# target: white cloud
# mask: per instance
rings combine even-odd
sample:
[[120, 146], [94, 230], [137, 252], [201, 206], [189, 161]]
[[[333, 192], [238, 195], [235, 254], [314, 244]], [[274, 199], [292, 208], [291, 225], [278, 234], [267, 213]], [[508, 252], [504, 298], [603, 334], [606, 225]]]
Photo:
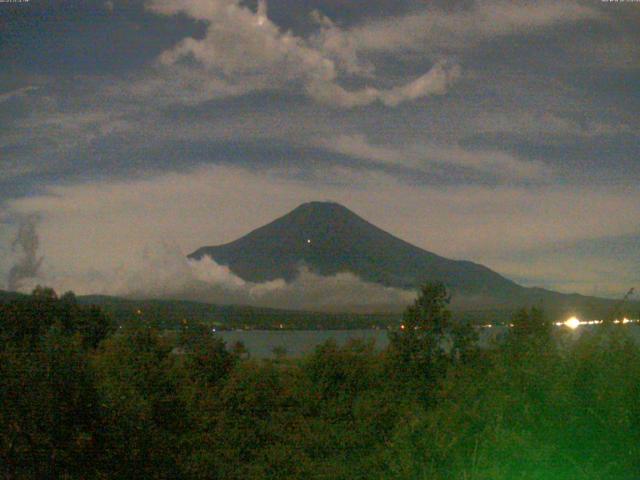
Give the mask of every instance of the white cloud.
[[420, 144], [398, 145], [391, 146], [371, 144], [365, 136], [360, 134], [352, 135], [343, 134], [333, 138], [319, 139], [317, 145], [330, 151], [380, 164], [399, 165], [414, 169], [427, 171], [435, 164], [456, 166], [506, 179], [533, 179], [545, 177], [550, 174], [551, 169], [544, 164], [539, 162], [524, 160], [505, 152], [494, 150], [471, 150], [455, 145]]
[[259, 86], [252, 86], [247, 82], [243, 84], [237, 83], [233, 84], [222, 78], [214, 76], [205, 70], [176, 64], [169, 66], [161, 66], [149, 74], [126, 83], [119, 83], [108, 88], [108, 93], [117, 98], [125, 91], [130, 96], [160, 105], [178, 103], [189, 105], [195, 105], [213, 99], [238, 96], [246, 93]]
[[378, 101], [387, 106], [392, 107], [424, 97], [435, 95], [444, 95], [447, 91], [449, 86], [461, 76], [461, 68], [457, 65], [443, 62], [436, 64], [425, 74], [405, 85], [391, 88], [387, 90], [370, 87], [355, 91], [348, 91], [335, 83], [314, 80], [307, 84], [307, 90], [312, 97], [325, 103], [347, 108], [368, 105]]
[[373, 64], [363, 59], [358, 55], [356, 46], [352, 37], [347, 34], [344, 30], [340, 28], [329, 18], [317, 10], [312, 13], [313, 18], [321, 28], [309, 39], [312, 45], [334, 61], [348, 73], [348, 74], [370, 76], [374, 73], [375, 69]]
[[207, 35], [201, 40], [189, 37], [184, 39], [173, 48], [162, 53], [159, 60], [162, 64], [173, 65], [186, 57], [192, 57], [212, 73], [232, 79], [241, 78], [250, 84], [262, 85], [275, 79], [283, 83], [305, 75], [325, 81], [332, 81], [336, 75], [334, 64], [319, 52], [306, 46], [302, 40], [287, 32], [281, 33], [278, 27], [266, 17], [263, 2], [256, 13], [234, 2], [222, 0], [205, 1], [194, 0], [179, 2], [152, 2], [149, 7], [154, 12], [167, 15], [172, 15], [182, 12], [196, 19], [208, 21]]
[[209, 303], [250, 305], [266, 307], [325, 311], [351, 309], [362, 311], [384, 308], [401, 309], [415, 298], [415, 292], [392, 288], [366, 282], [347, 272], [326, 277], [317, 275], [302, 266], [296, 278], [289, 282], [279, 279], [262, 283], [247, 282], [232, 273], [228, 267], [220, 265], [207, 256], [198, 261], [188, 260], [178, 247], [160, 244], [151, 248], [147, 247], [142, 254], [130, 262], [113, 269], [85, 272], [69, 271], [61, 273], [51, 269], [21, 284], [21, 291], [29, 292], [39, 284], [48, 285], [60, 292], [73, 291], [77, 294], [98, 294], [136, 298], [163, 298], [184, 299]]
[[[322, 27], [319, 34], [308, 40], [280, 30], [267, 16], [266, 3], [260, 0], [256, 13], [232, 0], [184, 0], [180, 1], [154, 0], [147, 6], [152, 12], [164, 15], [183, 13], [195, 19], [207, 22], [206, 35], [201, 39], [188, 37], [160, 55], [159, 63], [169, 70], [161, 75], [169, 77], [179, 75], [177, 83], [191, 84], [194, 77], [203, 82], [196, 91], [188, 93], [188, 98], [214, 98], [218, 96], [238, 94], [254, 90], [284, 88], [292, 82], [300, 82], [309, 95], [316, 100], [327, 104], [347, 108], [380, 102], [391, 107], [431, 95], [442, 95], [460, 75], [460, 66], [446, 62], [438, 62], [426, 73], [402, 86], [385, 89], [369, 87], [358, 90], [348, 90], [337, 83], [341, 67], [347, 74], [370, 73], [371, 69], [362, 65], [346, 38], [341, 36], [339, 29], [327, 19], [319, 17]], [[138, 90], [146, 91], [152, 84], [147, 80]], [[191, 60], [198, 66], [187, 66]]]

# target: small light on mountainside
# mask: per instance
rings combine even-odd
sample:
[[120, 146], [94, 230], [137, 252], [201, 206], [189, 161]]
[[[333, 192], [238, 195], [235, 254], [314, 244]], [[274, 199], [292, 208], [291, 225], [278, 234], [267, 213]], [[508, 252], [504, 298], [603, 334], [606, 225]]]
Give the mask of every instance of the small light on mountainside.
[[573, 330], [577, 329], [580, 325], [581, 323], [579, 319], [577, 317], [573, 316], [564, 322], [564, 325]]
[[307, 244], [311, 244], [312, 243], [311, 239], [307, 239]]

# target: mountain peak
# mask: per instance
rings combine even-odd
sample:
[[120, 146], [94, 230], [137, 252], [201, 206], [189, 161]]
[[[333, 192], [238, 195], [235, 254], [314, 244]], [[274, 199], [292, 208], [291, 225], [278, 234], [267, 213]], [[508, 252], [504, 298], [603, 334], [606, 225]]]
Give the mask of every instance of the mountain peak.
[[389, 286], [412, 289], [429, 280], [441, 280], [455, 290], [471, 292], [483, 291], [492, 286], [503, 290], [517, 287], [514, 283], [483, 266], [444, 258], [410, 244], [373, 225], [344, 206], [334, 202], [313, 201], [302, 204], [283, 216], [253, 231], [233, 242], [223, 245], [200, 248], [188, 257], [196, 259], [208, 256], [220, 264], [228, 266], [237, 275], [247, 281], [261, 282], [282, 278], [288, 281], [296, 277], [302, 265], [317, 274], [328, 276], [349, 271], [366, 281]]
[[296, 207], [293, 211], [299, 210], [310, 209], [333, 209], [337, 208], [349, 211], [349, 209], [338, 203], [333, 201], [319, 201], [315, 200], [313, 201], [305, 202]]
[[353, 216], [357, 216], [355, 213], [346, 207], [336, 202], [330, 201], [310, 201], [300, 205], [290, 212], [288, 215], [297, 215], [301, 214], [308, 215], [330, 215]]
[[368, 223], [354, 212], [339, 203], [326, 201], [311, 201], [300, 205], [291, 211], [270, 224], [290, 222], [290, 227], [294, 225], [304, 226], [305, 229], [318, 230], [322, 230], [326, 227], [335, 227], [339, 225], [350, 225], [352, 229], [354, 223]]

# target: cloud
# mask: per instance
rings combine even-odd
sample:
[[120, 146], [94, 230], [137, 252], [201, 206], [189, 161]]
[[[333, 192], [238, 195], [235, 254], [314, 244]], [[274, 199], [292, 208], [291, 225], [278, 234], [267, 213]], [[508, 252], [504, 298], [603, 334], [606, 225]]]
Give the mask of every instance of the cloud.
[[193, 0], [180, 2], [168, 2], [154, 1], [149, 6], [150, 10], [160, 14], [169, 15], [184, 13], [195, 19], [208, 22], [208, 28], [204, 39], [185, 38], [173, 48], [162, 53], [159, 59], [163, 65], [174, 65], [186, 57], [191, 57], [211, 72], [230, 79], [231, 84], [234, 79], [241, 78], [248, 84], [262, 85], [274, 79], [284, 82], [306, 75], [326, 81], [332, 81], [336, 76], [334, 64], [322, 56], [320, 52], [306, 46], [302, 40], [287, 32], [281, 33], [278, 27], [267, 18], [264, 2], [260, 2], [258, 10], [254, 12], [233, 2], [222, 0], [205, 1]]
[[[281, 29], [267, 17], [266, 3], [261, 0], [255, 12], [235, 1], [225, 0], [186, 0], [180, 1], [154, 0], [147, 6], [151, 11], [161, 15], [175, 15], [181, 13], [207, 23], [206, 35], [200, 39], [188, 37], [160, 55], [159, 64], [166, 70], [163, 76], [184, 76], [177, 82], [192, 85], [195, 77], [204, 84], [188, 97], [202, 98], [240, 94], [257, 90], [285, 88], [292, 83], [301, 83], [308, 95], [317, 101], [338, 107], [349, 108], [380, 102], [390, 107], [431, 95], [442, 95], [460, 75], [460, 67], [447, 61], [436, 62], [429, 71], [404, 85], [385, 89], [371, 87], [349, 90], [338, 84], [338, 78], [341, 67], [347, 74], [369, 74], [372, 68], [363, 66], [346, 39], [340, 36], [340, 29], [324, 17], [316, 17], [321, 25], [320, 33], [308, 40]], [[151, 85], [147, 81], [141, 89], [146, 89]]]
[[[388, 175], [343, 169], [335, 174], [323, 166], [309, 182], [284, 176], [282, 171], [258, 173], [239, 168], [215, 166], [127, 181], [102, 181], [75, 185], [50, 187], [42, 194], [13, 200], [7, 203], [7, 214], [14, 216], [38, 213], [41, 218], [39, 229], [42, 255], [46, 258], [42, 269], [52, 278], [92, 278], [100, 272], [117, 272], [139, 262], [140, 252], [160, 239], [179, 246], [182, 256], [201, 246], [226, 243], [286, 213], [301, 203], [312, 200], [333, 200], [345, 205], [376, 225], [418, 246], [445, 256], [476, 261], [506, 256], [533, 248], [552, 247], [577, 241], [627, 234], [638, 234], [637, 221], [640, 216], [640, 192], [636, 186], [615, 188], [543, 185], [535, 187], [493, 186], [431, 186], [407, 185]], [[529, 267], [526, 257], [517, 261], [535, 277], [535, 267]]]
[[402, 166], [413, 169], [427, 171], [435, 164], [454, 166], [492, 175], [500, 178], [520, 180], [542, 178], [550, 174], [551, 169], [541, 162], [523, 160], [511, 154], [494, 150], [471, 150], [455, 145], [420, 144], [393, 146], [372, 145], [365, 136], [360, 134], [352, 135], [343, 134], [333, 138], [321, 139], [317, 141], [317, 145], [330, 151], [380, 164]]
[[[343, 134], [332, 138], [318, 139], [317, 145], [330, 151], [361, 159], [369, 160], [375, 163], [393, 165], [402, 165], [405, 158], [405, 154], [402, 150], [384, 146], [374, 145], [370, 143], [365, 135], [359, 134]], [[410, 165], [414, 162], [410, 162]]]
[[136, 120], [126, 117], [129, 112], [125, 113], [123, 108], [118, 112], [90, 105], [80, 110], [61, 110], [58, 105], [58, 100], [49, 97], [46, 102], [40, 102], [31, 106], [29, 114], [15, 119], [10, 129], [0, 132], [0, 149], [6, 149], [11, 153], [0, 159], [0, 179], [16, 177], [35, 171], [40, 174], [46, 173], [67, 162], [72, 154], [88, 146], [94, 141], [115, 135], [135, 130]]
[[37, 169], [34, 165], [30, 165], [8, 159], [3, 159], [0, 163], [1, 170], [0, 173], [0, 181], [4, 180], [8, 180], [23, 176], [33, 172]]
[[[263, 3], [227, 0], [146, 2], [155, 12], [149, 26], [122, 39], [131, 49], [111, 45], [89, 65], [79, 64], [76, 49], [60, 49], [58, 63], [68, 66], [54, 78], [45, 76], [46, 65], [23, 72], [23, 87], [0, 93], [0, 109], [7, 126], [0, 133], [0, 202], [18, 194], [30, 197], [8, 202], [12, 212], [45, 212], [40, 229], [49, 268], [104, 271], [127, 262], [149, 241], [167, 237], [187, 251], [202, 244], [226, 242], [311, 198], [333, 198], [413, 243], [448, 256], [493, 261], [492, 251], [503, 249], [506, 256], [526, 248], [634, 230], [638, 193], [633, 186], [638, 173], [633, 155], [638, 125], [632, 83], [639, 43], [631, 10], [580, 1], [509, 2], [505, 1], [413, 2], [410, 8], [345, 7], [342, 1], [310, 2], [335, 16], [313, 14], [315, 25], [296, 16], [312, 7], [289, 4], [270, 16]], [[9, 248], [16, 227], [12, 225], [0, 254], [3, 281], [15, 259]], [[202, 162], [244, 165], [247, 170], [226, 168], [187, 169]], [[191, 39], [162, 34], [168, 25], [176, 25], [176, 32], [197, 31]], [[518, 277], [543, 267], [518, 259]], [[388, 174], [412, 178], [413, 188]], [[246, 97], [214, 102], [206, 101], [249, 93]], [[422, 96], [448, 92], [454, 94], [421, 100]], [[150, 176], [164, 170], [185, 174]], [[68, 39], [74, 46], [79, 38], [70, 30]], [[276, 173], [263, 170], [275, 164], [282, 169]], [[376, 105], [362, 110], [348, 110], [359, 105]], [[73, 185], [95, 177], [104, 180]], [[77, 77], [78, 69], [93, 73]], [[295, 25], [293, 34], [282, 25]]]
[[358, 55], [356, 46], [352, 37], [347, 34], [344, 30], [340, 28], [328, 17], [317, 11], [312, 12], [312, 17], [319, 26], [319, 30], [309, 39], [310, 44], [324, 53], [324, 55], [336, 62], [346, 73], [353, 75], [361, 75], [369, 77], [373, 75], [376, 67], [370, 62], [365, 60]]
[[533, 2], [514, 2], [499, 0], [497, 1], [473, 1], [468, 8], [459, 8], [448, 11], [430, 7], [398, 17], [388, 18], [356, 26], [346, 32], [350, 38], [349, 43], [359, 52], [375, 51], [390, 52], [413, 51], [448, 52], [453, 53], [475, 47], [480, 41], [518, 33], [530, 33], [541, 29], [601, 17], [595, 8], [572, 1], [557, 2], [548, 0]]
[[428, 72], [405, 85], [391, 88], [386, 90], [370, 87], [355, 91], [348, 91], [335, 83], [313, 80], [307, 86], [308, 93], [315, 99], [325, 103], [347, 108], [369, 105], [377, 101], [389, 107], [395, 107], [403, 103], [408, 102], [432, 95], [444, 95], [451, 84], [455, 82], [461, 75], [461, 69], [458, 65], [441, 62], [435, 64]]
[[591, 138], [635, 133], [634, 129], [628, 124], [623, 122], [609, 122], [599, 119], [574, 118], [579, 112], [573, 115], [564, 115], [548, 112], [534, 113], [535, 112], [514, 112], [484, 113], [477, 116], [473, 122], [478, 133], [508, 133], [518, 135], [538, 136], [549, 139], [558, 138], [577, 137], [587, 139]]
[[509, 259], [494, 259], [493, 264], [502, 272], [509, 277], [522, 281], [523, 285], [542, 287], [569, 293], [579, 292], [590, 295], [618, 298], [626, 292], [631, 286], [636, 285], [640, 277], [637, 272], [637, 265], [630, 265], [629, 262], [613, 260], [609, 258], [591, 257], [583, 257], [579, 255], [560, 255], [550, 252], [545, 255], [532, 255], [528, 260], [528, 265]]
[[12, 91], [7, 92], [0, 94], [0, 104], [8, 101], [14, 98], [17, 98], [25, 95], [29, 92], [39, 89], [35, 86], [25, 86]]
[[72, 290], [77, 294], [99, 294], [143, 299], [150, 298], [184, 299], [209, 303], [250, 305], [265, 307], [323, 311], [354, 309], [361, 311], [383, 307], [401, 309], [415, 298], [415, 292], [381, 286], [363, 281], [351, 273], [341, 273], [327, 277], [317, 275], [303, 266], [295, 279], [289, 282], [279, 279], [262, 283], [247, 282], [232, 273], [228, 267], [220, 265], [207, 256], [198, 261], [188, 260], [178, 247], [160, 244], [151, 248], [147, 246], [141, 256], [134, 261], [111, 270], [60, 274], [50, 271], [13, 287], [26, 292], [31, 291], [37, 284], [46, 284], [61, 292]]

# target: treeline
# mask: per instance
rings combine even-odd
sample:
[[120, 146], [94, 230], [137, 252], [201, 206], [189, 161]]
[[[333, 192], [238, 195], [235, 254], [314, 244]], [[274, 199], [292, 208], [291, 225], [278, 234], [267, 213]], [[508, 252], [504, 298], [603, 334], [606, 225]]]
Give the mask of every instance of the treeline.
[[72, 293], [58, 298], [52, 290], [37, 289], [32, 296], [0, 305], [0, 467], [5, 478], [300, 479], [507, 479], [640, 479], [640, 350], [625, 336], [625, 326], [607, 326], [593, 332], [584, 332], [577, 341], [553, 335], [551, 325], [537, 309], [519, 311], [507, 341], [490, 349], [477, 350], [473, 330], [452, 320], [445, 288], [436, 284], [425, 286], [415, 303], [404, 312], [403, 328], [392, 335], [388, 349], [378, 352], [370, 343], [354, 342], [342, 347], [328, 341], [306, 358], [255, 361], [229, 349], [206, 328], [189, 328], [169, 336], [145, 322], [116, 328], [100, 308], [79, 306]]
[[369, 329], [373, 328], [386, 329], [389, 325], [397, 324], [401, 314], [377, 314], [331, 313], [282, 310], [250, 306], [218, 305], [176, 300], [127, 300], [110, 297], [86, 297], [79, 300], [83, 303], [89, 302], [95, 304], [97, 299], [101, 308], [122, 324], [143, 322], [153, 325], [157, 328], [175, 330], [182, 328], [186, 324], [205, 324], [220, 330], [234, 330], [238, 329], [257, 330], [321, 330], [344, 329]]

